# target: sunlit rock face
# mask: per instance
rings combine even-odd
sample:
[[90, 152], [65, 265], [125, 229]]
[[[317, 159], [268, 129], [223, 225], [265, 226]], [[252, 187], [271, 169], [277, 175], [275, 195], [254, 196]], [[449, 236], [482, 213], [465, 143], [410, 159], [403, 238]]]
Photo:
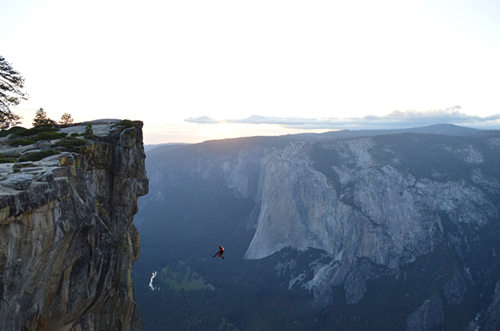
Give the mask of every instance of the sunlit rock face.
[[[312, 279], [307, 286], [313, 289], [323, 287], [325, 281], [333, 285], [345, 285], [347, 302], [354, 303], [362, 299], [365, 289], [365, 281], [373, 276], [368, 268], [359, 267], [360, 262], [387, 268], [388, 273], [397, 273], [400, 266], [432, 251], [434, 246], [443, 240], [443, 217], [457, 227], [479, 227], [498, 217], [498, 208], [487, 196], [481, 186], [471, 184], [464, 180], [442, 180], [416, 176], [397, 168], [398, 161], [382, 163], [372, 156], [372, 152], [378, 152], [373, 138], [361, 138], [352, 140], [328, 143], [317, 146], [301, 143], [293, 143], [270, 153], [262, 160], [262, 179], [259, 199], [261, 207], [255, 234], [246, 254], [248, 259], [257, 259], [267, 257], [285, 247], [290, 247], [302, 250], [313, 248], [324, 250], [333, 256], [334, 260], [323, 268], [317, 279]], [[321, 148], [321, 153], [335, 156], [330, 160], [319, 160], [313, 148]], [[317, 171], [322, 167], [321, 162], [327, 163], [329, 172]], [[480, 153], [474, 150], [475, 160], [480, 159]], [[462, 162], [469, 163], [467, 155]]]
[[[77, 152], [66, 152], [34, 162], [22, 162], [19, 169], [13, 169], [12, 164], [1, 164], [0, 184], [0, 330], [140, 330], [140, 317], [135, 302], [134, 290], [130, 274], [133, 263], [137, 260], [139, 252], [139, 236], [132, 222], [133, 216], [137, 211], [137, 198], [147, 193], [148, 183], [145, 172], [141, 122], [125, 123], [114, 120], [92, 122], [98, 137]], [[83, 131], [86, 126], [76, 126], [65, 129], [69, 132]]]

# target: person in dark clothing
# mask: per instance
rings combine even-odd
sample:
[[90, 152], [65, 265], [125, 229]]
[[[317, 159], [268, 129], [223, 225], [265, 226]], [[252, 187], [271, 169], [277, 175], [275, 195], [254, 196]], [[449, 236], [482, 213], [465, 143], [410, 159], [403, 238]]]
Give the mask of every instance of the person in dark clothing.
[[223, 259], [224, 259], [224, 255], [223, 257], [224, 252], [224, 248], [221, 246], [219, 246], [219, 251], [212, 257], [216, 257], [217, 255], [221, 257]]

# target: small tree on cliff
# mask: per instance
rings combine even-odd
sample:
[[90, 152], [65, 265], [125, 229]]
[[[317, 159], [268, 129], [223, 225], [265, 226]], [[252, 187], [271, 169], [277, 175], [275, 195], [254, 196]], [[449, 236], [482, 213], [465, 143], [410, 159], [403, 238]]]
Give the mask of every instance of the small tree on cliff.
[[6, 129], [19, 123], [20, 117], [12, 112], [11, 108], [19, 104], [22, 99], [26, 99], [26, 95], [23, 90], [24, 86], [24, 79], [19, 72], [13, 69], [10, 63], [7, 62], [3, 56], [0, 56], [0, 129]]
[[39, 127], [44, 126], [51, 127], [55, 126], [55, 122], [49, 118], [48, 118], [46, 113], [43, 108], [40, 108], [40, 109], [36, 111], [36, 114], [33, 121], [33, 127]]
[[70, 113], [64, 113], [61, 117], [61, 121], [60, 119], [59, 124], [66, 125], [72, 124], [73, 123], [73, 119]]
[[84, 138], [89, 139], [94, 139], [99, 137], [95, 135], [92, 126], [92, 124], [88, 123], [87, 122], [84, 133], [83, 134]]

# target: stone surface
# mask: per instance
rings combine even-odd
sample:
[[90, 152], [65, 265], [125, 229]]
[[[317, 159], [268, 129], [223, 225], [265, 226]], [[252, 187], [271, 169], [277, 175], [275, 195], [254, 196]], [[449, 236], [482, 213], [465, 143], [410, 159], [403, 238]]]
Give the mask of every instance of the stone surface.
[[[14, 172], [12, 165], [3, 167], [0, 188], [0, 330], [140, 330], [140, 317], [135, 301], [134, 290], [130, 275], [132, 266], [139, 254], [139, 236], [132, 222], [133, 216], [137, 211], [137, 198], [147, 193], [148, 181], [145, 174], [141, 122], [136, 122], [136, 127], [111, 126], [119, 121], [99, 121], [99, 138], [83, 147], [80, 153], [64, 153], [46, 158], [40, 161], [22, 164], [18, 172]], [[77, 133], [85, 129], [85, 125], [72, 127]]]

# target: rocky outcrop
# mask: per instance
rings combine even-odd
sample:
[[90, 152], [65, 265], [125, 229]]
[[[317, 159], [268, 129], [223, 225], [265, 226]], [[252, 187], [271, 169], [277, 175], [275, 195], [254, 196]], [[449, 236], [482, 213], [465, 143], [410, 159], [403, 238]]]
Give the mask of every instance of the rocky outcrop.
[[[1, 165], [0, 194], [0, 330], [140, 330], [140, 317], [135, 301], [134, 289], [131, 279], [131, 269], [139, 254], [139, 236], [132, 222], [133, 216], [137, 211], [137, 198], [147, 193], [148, 187], [144, 164], [145, 157], [142, 140], [142, 122], [122, 122], [110, 120], [93, 123], [97, 135], [77, 152], [66, 152], [45, 158], [40, 161]], [[69, 133], [83, 132], [85, 126], [76, 126], [65, 129]]]

